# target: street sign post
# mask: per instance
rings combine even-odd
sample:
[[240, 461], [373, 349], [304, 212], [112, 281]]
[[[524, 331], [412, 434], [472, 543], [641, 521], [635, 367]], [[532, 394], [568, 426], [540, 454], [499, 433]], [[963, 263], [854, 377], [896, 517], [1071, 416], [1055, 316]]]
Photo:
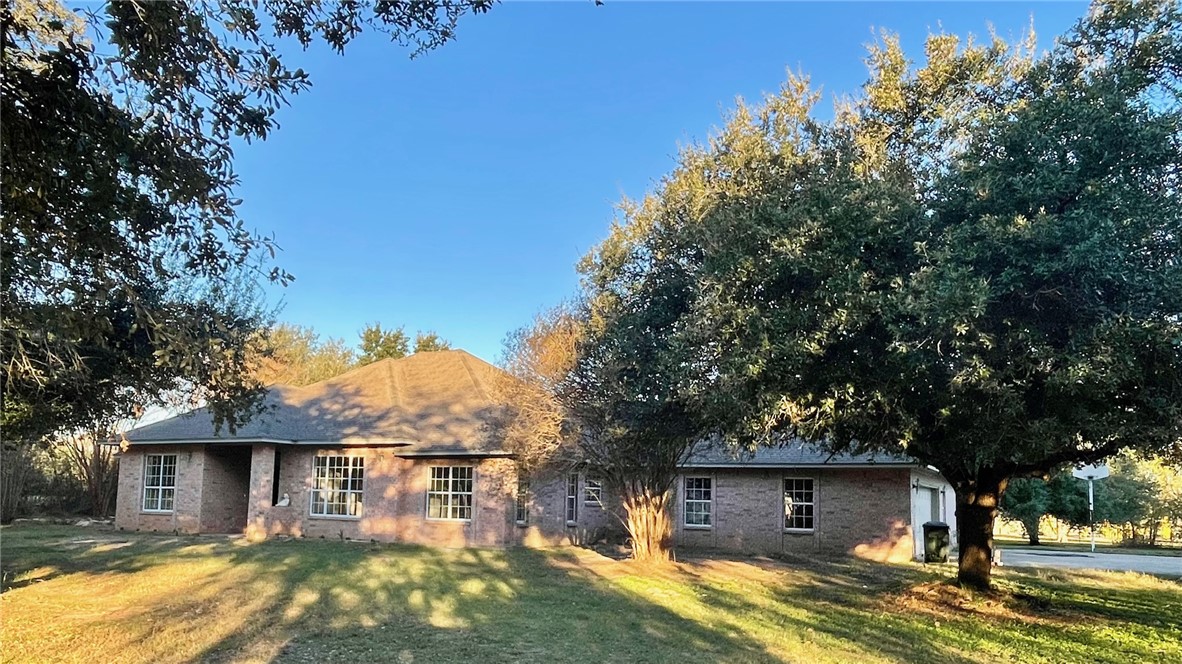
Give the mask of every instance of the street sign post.
[[1109, 475], [1109, 470], [1107, 466], [1103, 464], [1097, 464], [1093, 465], [1083, 465], [1073, 470], [1073, 476], [1079, 479], [1086, 479], [1088, 482], [1088, 497], [1089, 519], [1091, 546], [1091, 552], [1095, 552], [1094, 496], [1093, 484], [1094, 480], [1107, 478]]

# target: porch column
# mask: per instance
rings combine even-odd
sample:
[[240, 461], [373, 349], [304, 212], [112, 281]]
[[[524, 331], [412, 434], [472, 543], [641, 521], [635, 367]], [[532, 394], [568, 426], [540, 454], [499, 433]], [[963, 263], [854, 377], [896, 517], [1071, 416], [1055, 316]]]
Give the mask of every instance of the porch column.
[[252, 446], [251, 469], [248, 504], [246, 535], [248, 539], [258, 541], [266, 538], [268, 533], [265, 514], [272, 508], [273, 482], [275, 460], [275, 446], [259, 444]]

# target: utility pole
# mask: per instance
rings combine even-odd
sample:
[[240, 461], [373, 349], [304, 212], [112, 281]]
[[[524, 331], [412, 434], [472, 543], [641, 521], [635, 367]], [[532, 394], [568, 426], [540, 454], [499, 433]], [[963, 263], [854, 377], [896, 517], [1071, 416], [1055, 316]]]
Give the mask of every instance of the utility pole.
[[1088, 483], [1088, 500], [1090, 535], [1090, 544], [1091, 552], [1094, 553], [1096, 548], [1095, 537], [1094, 502], [1094, 480], [1099, 479], [1103, 479], [1109, 476], [1109, 470], [1107, 466], [1102, 464], [1088, 465], [1079, 467], [1073, 470], [1073, 476], [1079, 479], [1086, 479]]

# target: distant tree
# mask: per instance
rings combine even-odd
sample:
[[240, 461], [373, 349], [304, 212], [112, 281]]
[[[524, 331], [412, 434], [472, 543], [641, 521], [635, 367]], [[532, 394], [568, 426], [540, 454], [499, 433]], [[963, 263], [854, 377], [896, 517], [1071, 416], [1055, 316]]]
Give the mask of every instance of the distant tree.
[[354, 367], [354, 353], [341, 339], [331, 338], [323, 340], [312, 328], [284, 323], [278, 325], [257, 336], [252, 346], [254, 352], [251, 362], [252, 376], [262, 385], [280, 385], [303, 386], [337, 376]]
[[[1062, 471], [1052, 475], [1047, 482], [1047, 514], [1073, 527], [1081, 528], [1089, 526], [1088, 499], [1086, 482], [1077, 479], [1068, 471]], [[1103, 480], [1096, 483], [1096, 501], [1102, 503], [1104, 499]]]
[[[626, 214], [622, 259], [603, 274], [628, 317], [647, 310], [675, 312], [677, 317], [631, 330], [644, 348], [668, 350], [633, 366], [636, 372], [689, 366], [686, 385], [669, 391], [649, 385], [646, 397], [691, 395], [729, 437], [745, 444], [775, 444], [786, 431], [835, 451], [901, 453], [938, 468], [956, 489], [960, 583], [977, 587], [990, 586], [994, 520], [1009, 480], [1042, 475], [1067, 464], [1100, 460], [1130, 447], [1151, 454], [1182, 449], [1182, 225], [1178, 174], [1182, 169], [1182, 15], [1175, 1], [1094, 3], [1087, 16], [1042, 56], [1033, 55], [1032, 43], [966, 42], [946, 33], [928, 37], [925, 63], [915, 67], [892, 36], [870, 53], [871, 76], [860, 97], [837, 108], [832, 120], [813, 117], [818, 95], [798, 76], [758, 107], [741, 105], [708, 145], [688, 147], [656, 191]], [[685, 283], [685, 288], [646, 288], [657, 283]]]
[[1001, 511], [1004, 516], [1021, 523], [1031, 545], [1040, 545], [1039, 529], [1043, 516], [1047, 515], [1048, 503], [1048, 493], [1045, 481], [1040, 478], [1017, 478], [1010, 483], [1002, 500]]
[[423, 332], [421, 331], [416, 334], [413, 353], [428, 352], [446, 350], [451, 349], [451, 344], [432, 331]]
[[[319, 40], [339, 52], [364, 29], [381, 32], [421, 53], [450, 39], [461, 16], [488, 11], [492, 0], [345, 2], [314, 0], [307, 2], [129, 2], [75, 3], [73, 9], [56, 0], [11, 0], [0, 4], [0, 181], [4, 182], [0, 242], [0, 308], [4, 313], [0, 342], [4, 407], [0, 430], [5, 441], [32, 440], [112, 416], [127, 416], [124, 390], [140, 395], [187, 389], [211, 408], [216, 422], [233, 426], [251, 415], [262, 393], [242, 367], [256, 325], [220, 297], [247, 267], [253, 279], [287, 283], [291, 276], [278, 267], [258, 266], [260, 256], [272, 260], [277, 248], [272, 238], [252, 232], [241, 217], [233, 161], [235, 141], [264, 140], [276, 127], [275, 112], [311, 84], [305, 71], [287, 67], [277, 42], [288, 38], [305, 47]], [[208, 297], [197, 297], [178, 285], [187, 280]]]
[[380, 323], [374, 323], [367, 326], [360, 334], [360, 354], [358, 358], [358, 365], [365, 365], [379, 360], [391, 358], [396, 359], [404, 357], [408, 355], [409, 338], [402, 327], [384, 331]]
[[115, 455], [116, 448], [111, 443], [117, 440], [117, 432], [113, 427], [101, 426], [86, 430], [79, 430], [56, 438], [51, 444], [57, 453], [66, 459], [73, 474], [85, 490], [91, 515], [98, 519], [112, 514], [118, 481], [118, 461]]

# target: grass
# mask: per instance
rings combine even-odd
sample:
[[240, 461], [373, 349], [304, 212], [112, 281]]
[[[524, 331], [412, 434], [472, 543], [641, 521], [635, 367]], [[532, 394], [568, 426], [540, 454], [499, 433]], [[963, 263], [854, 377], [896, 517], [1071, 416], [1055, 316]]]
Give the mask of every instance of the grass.
[[28, 525], [0, 530], [5, 592], [0, 596], [2, 661], [255, 662], [389, 661], [394, 662], [701, 662], [1079, 662], [1182, 661], [1182, 584], [1132, 573], [1001, 571], [996, 594], [973, 594], [950, 585], [951, 567], [887, 566], [846, 559], [703, 558], [657, 568], [616, 561], [586, 550], [449, 550], [317, 540], [248, 543], [224, 538], [154, 536], [58, 526]]
[[[1016, 548], [1046, 551], [1090, 552], [1090, 542], [1061, 542], [1045, 539], [1037, 546], [1031, 546], [1025, 537], [1012, 537], [998, 536], [994, 539], [1001, 548]], [[1124, 546], [1108, 542], [1096, 541], [1096, 553], [1110, 553], [1177, 557], [1182, 557], [1182, 546], [1178, 546], [1172, 543], [1165, 543], [1154, 546]]]

